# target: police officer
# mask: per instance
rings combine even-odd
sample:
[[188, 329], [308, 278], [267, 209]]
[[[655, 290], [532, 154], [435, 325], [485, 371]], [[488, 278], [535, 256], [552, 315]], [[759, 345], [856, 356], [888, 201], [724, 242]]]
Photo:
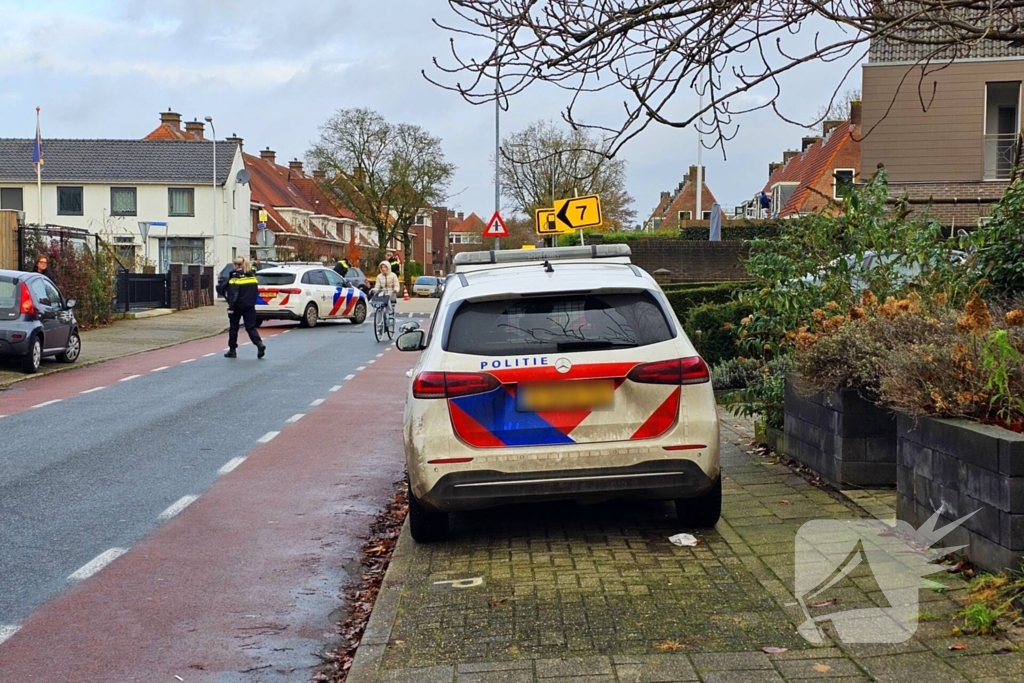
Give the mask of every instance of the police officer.
[[397, 256], [394, 251], [388, 249], [386, 256], [386, 260], [390, 263], [392, 272], [398, 277], [402, 276], [401, 275], [401, 265], [399, 260]]
[[337, 259], [336, 265], [332, 269], [342, 277], [346, 277], [348, 272], [351, 268], [349, 261], [345, 257], [341, 257]]
[[240, 321], [244, 321], [244, 327], [251, 341], [258, 349], [257, 358], [264, 358], [266, 348], [256, 328], [256, 314], [255, 307], [258, 294], [258, 282], [255, 272], [249, 268], [242, 257], [235, 257], [234, 266], [227, 280], [221, 287], [228, 304], [229, 320], [229, 351], [223, 355], [227, 358], [236, 358], [237, 341]]

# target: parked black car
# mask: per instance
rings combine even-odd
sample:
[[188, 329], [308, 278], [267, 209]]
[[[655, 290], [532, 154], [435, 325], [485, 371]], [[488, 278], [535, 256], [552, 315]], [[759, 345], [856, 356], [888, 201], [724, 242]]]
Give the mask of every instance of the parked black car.
[[72, 310], [76, 303], [74, 299], [64, 299], [55, 285], [42, 274], [0, 269], [0, 358], [13, 357], [20, 359], [23, 372], [34, 373], [39, 369], [43, 357], [54, 356], [59, 362], [74, 363], [78, 358], [82, 349], [78, 323]]
[[359, 269], [355, 267], [348, 269], [347, 273], [343, 276], [348, 283], [365, 293], [369, 293], [371, 286], [367, 279], [365, 274]]

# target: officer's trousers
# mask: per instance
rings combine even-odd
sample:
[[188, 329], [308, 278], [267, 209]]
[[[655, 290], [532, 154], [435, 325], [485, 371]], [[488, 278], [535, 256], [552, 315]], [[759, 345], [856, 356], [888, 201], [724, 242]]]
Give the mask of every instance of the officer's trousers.
[[256, 312], [254, 307], [238, 307], [229, 312], [229, 334], [228, 345], [231, 350], [236, 349], [240, 322], [244, 322], [244, 327], [252, 343], [257, 346], [261, 345], [262, 341], [256, 327]]

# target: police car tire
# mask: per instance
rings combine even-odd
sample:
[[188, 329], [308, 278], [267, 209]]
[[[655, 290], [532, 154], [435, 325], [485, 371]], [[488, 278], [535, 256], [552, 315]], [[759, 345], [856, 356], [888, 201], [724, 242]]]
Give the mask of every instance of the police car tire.
[[318, 315], [318, 311], [315, 303], [309, 303], [305, 309], [300, 320], [300, 327], [311, 328], [316, 326]]
[[354, 324], [361, 324], [365, 321], [367, 314], [367, 310], [366, 303], [362, 301], [356, 304], [351, 321]]
[[413, 540], [422, 544], [440, 541], [446, 539], [449, 535], [450, 529], [448, 513], [433, 511], [422, 506], [413, 495], [410, 487], [408, 494], [410, 531]]
[[675, 501], [678, 522], [684, 527], [693, 528], [711, 528], [715, 526], [721, 517], [722, 485], [720, 474], [710, 489], [697, 497], [679, 499]]

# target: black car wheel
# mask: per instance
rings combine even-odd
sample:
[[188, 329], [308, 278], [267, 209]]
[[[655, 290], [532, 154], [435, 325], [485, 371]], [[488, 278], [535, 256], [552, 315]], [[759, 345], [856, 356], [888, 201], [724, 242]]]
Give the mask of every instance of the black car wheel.
[[361, 324], [365, 321], [367, 314], [367, 307], [365, 302], [361, 301], [355, 305], [356, 306], [351, 320], [353, 324]]
[[29, 374], [37, 373], [41, 364], [43, 347], [41, 337], [37, 335], [32, 340], [29, 353], [24, 358], [22, 362], [22, 369], [24, 373]]
[[74, 363], [79, 357], [81, 349], [81, 340], [78, 331], [75, 330], [70, 333], [68, 343], [65, 351], [57, 356], [57, 361], [64, 363]]
[[410, 487], [408, 493], [410, 532], [413, 539], [418, 543], [429, 543], [444, 540], [449, 536], [450, 530], [449, 517], [448, 513], [430, 510], [422, 506], [413, 495]]
[[682, 525], [689, 528], [713, 528], [719, 520], [721, 515], [722, 493], [722, 483], [720, 474], [710, 489], [698, 496], [690, 498], [679, 499], [675, 501], [678, 522]]
[[318, 318], [318, 310], [316, 304], [310, 302], [305, 309], [301, 320], [300, 321], [300, 326], [308, 328], [312, 328], [316, 326]]

